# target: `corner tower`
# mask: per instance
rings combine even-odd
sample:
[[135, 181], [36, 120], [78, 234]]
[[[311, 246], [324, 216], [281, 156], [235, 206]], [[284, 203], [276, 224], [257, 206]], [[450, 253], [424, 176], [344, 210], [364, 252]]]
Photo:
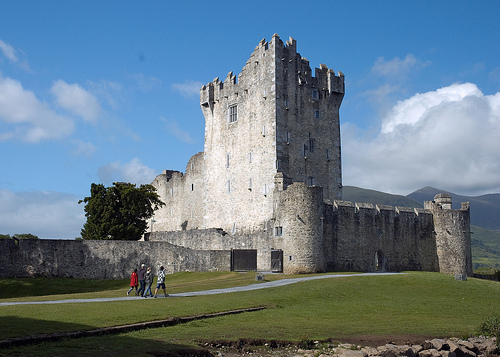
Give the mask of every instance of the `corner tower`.
[[470, 233], [470, 211], [469, 202], [462, 202], [460, 209], [452, 209], [452, 200], [450, 194], [439, 194], [435, 196], [433, 201], [425, 201], [424, 208], [430, 210], [433, 216], [437, 252], [440, 272], [450, 274], [460, 274], [472, 276], [473, 272], [472, 265], [471, 242]]
[[204, 205], [204, 227], [221, 227], [231, 233], [260, 230], [267, 226], [267, 222], [275, 217], [273, 201], [275, 186], [275, 178], [278, 173], [283, 176], [283, 190], [295, 182], [302, 182], [308, 186], [322, 186], [325, 200], [341, 199], [342, 191], [340, 148], [339, 108], [344, 95], [344, 74], [336, 74], [324, 65], [312, 73], [308, 60], [297, 53], [296, 41], [290, 38], [285, 45], [276, 33], [269, 42], [262, 39], [237, 77], [231, 71], [223, 82], [216, 78], [200, 90], [200, 103], [205, 119], [204, 170], [205, 174]]

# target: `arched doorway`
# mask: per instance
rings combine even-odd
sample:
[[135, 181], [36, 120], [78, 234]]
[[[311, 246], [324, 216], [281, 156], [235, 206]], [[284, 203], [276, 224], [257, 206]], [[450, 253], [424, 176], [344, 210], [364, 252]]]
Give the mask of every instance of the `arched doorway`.
[[375, 260], [374, 265], [375, 269], [373, 270], [380, 272], [384, 272], [388, 270], [387, 267], [387, 260], [381, 250], [377, 250], [375, 254]]

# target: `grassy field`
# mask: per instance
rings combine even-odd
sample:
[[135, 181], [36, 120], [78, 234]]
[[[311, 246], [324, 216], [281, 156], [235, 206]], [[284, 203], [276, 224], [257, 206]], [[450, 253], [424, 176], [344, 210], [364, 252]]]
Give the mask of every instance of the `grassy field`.
[[[129, 353], [140, 356], [158, 355], [171, 349], [194, 348], [206, 341], [252, 339], [300, 341], [333, 339], [337, 341], [363, 335], [412, 335], [425, 337], [468, 336], [491, 314], [500, 311], [500, 283], [470, 278], [466, 281], [456, 281], [453, 276], [436, 273], [413, 272], [392, 276], [357, 276], [309, 281], [281, 287], [246, 292], [190, 297], [175, 297], [164, 299], [138, 299], [130, 301], [75, 303], [48, 305], [30, 305], [0, 306], [0, 323], [1, 339], [66, 331], [74, 331], [185, 316], [189, 316], [265, 305], [265, 310], [195, 321], [178, 325], [113, 335], [68, 340], [0, 350], [0, 355], [51, 356], [65, 355], [80, 356], [92, 356], [96, 355], [119, 356]], [[1, 279], [0, 284], [0, 302], [124, 296], [127, 289], [127, 281], [85, 281], [70, 279]], [[245, 285], [255, 283], [255, 273], [182, 273], [168, 276], [168, 292], [173, 293]], [[267, 280], [293, 277], [280, 275], [266, 275]], [[43, 291], [51, 291], [53, 295], [38, 295]]]

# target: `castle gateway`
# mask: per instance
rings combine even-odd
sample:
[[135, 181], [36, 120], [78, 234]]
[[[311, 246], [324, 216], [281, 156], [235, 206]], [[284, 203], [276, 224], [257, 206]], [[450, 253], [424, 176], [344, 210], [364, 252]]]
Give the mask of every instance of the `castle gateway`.
[[439, 195], [432, 201], [425, 203], [425, 210], [346, 202], [342, 198], [341, 153], [339, 110], [344, 94], [344, 75], [322, 64], [312, 72], [308, 60], [297, 53], [296, 41], [291, 38], [284, 44], [276, 33], [269, 42], [261, 40], [239, 75], [230, 72], [224, 81], [217, 79], [200, 88], [200, 103], [205, 119], [205, 135], [204, 150], [190, 158], [185, 173], [166, 170], [152, 182], [166, 206], [155, 212], [153, 225], [144, 240], [165, 242], [180, 247], [208, 251], [231, 250], [231, 269], [238, 270], [281, 271], [288, 273], [306, 273], [328, 271], [426, 270], [472, 275], [469, 204], [464, 202], [460, 210], [452, 210], [449, 195]]

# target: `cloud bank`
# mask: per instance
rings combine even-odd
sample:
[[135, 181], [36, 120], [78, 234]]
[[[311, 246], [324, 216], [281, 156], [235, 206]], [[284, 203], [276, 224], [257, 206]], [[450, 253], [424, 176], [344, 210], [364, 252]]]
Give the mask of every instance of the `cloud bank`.
[[0, 142], [10, 139], [20, 139], [26, 142], [33, 143], [37, 143], [43, 140], [56, 139], [68, 136], [72, 134], [74, 130], [74, 123], [70, 118], [58, 114], [46, 103], [39, 101], [34, 93], [24, 89], [19, 81], [0, 76], [0, 121], [5, 123], [5, 129], [1, 127], [0, 136]]
[[158, 174], [155, 170], [150, 168], [145, 165], [137, 158], [133, 158], [131, 161], [122, 165], [119, 161], [113, 162], [99, 168], [98, 171], [98, 175], [101, 182], [108, 186], [115, 182], [130, 182], [138, 185], [143, 184], [150, 184]]
[[441, 88], [437, 90], [415, 95], [396, 104], [383, 119], [378, 137], [371, 139], [359, 139], [357, 128], [348, 123], [342, 127], [343, 134], [343, 184], [375, 189], [391, 193], [408, 194], [417, 189], [427, 186], [433, 186], [464, 194], [475, 195], [500, 191], [500, 164], [498, 159], [500, 150], [500, 92], [493, 95], [484, 95], [476, 85], [471, 83], [463, 83]]
[[14, 192], [4, 189], [0, 189], [0, 228], [0, 233], [13, 235], [17, 234], [30, 233], [36, 235], [40, 238], [62, 238], [73, 239], [80, 236], [80, 231], [86, 219], [84, 213], [84, 206], [78, 203], [79, 200], [84, 198], [68, 194], [55, 192], [37, 191]]

